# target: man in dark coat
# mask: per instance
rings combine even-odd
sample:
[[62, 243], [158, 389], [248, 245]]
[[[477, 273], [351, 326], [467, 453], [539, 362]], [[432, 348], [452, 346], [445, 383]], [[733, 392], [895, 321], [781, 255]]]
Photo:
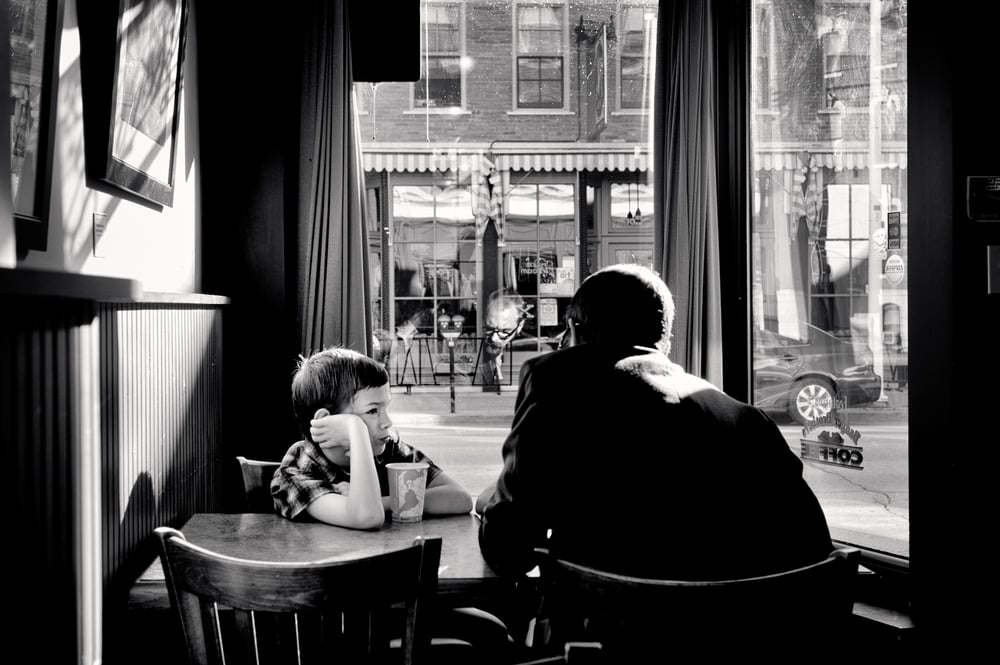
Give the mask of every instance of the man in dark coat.
[[772, 421], [759, 409], [733, 399], [706, 381], [688, 374], [667, 358], [674, 308], [668, 286], [650, 269], [620, 264], [594, 273], [579, 287], [566, 312], [571, 346], [533, 359], [523, 365], [514, 421], [503, 447], [504, 467], [496, 483], [479, 498], [476, 510], [481, 513], [480, 544], [487, 563], [500, 575], [519, 575], [534, 567], [533, 547], [547, 547], [562, 558], [623, 574], [666, 579], [712, 580], [764, 575], [824, 560], [833, 548], [820, 503], [802, 478], [802, 465]]

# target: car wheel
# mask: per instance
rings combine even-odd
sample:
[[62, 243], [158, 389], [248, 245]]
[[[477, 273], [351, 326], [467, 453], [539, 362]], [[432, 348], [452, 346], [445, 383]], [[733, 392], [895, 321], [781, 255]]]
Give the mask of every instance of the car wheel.
[[804, 424], [830, 414], [834, 406], [835, 392], [830, 382], [821, 378], [809, 378], [797, 381], [789, 392], [788, 411], [790, 417], [800, 424]]

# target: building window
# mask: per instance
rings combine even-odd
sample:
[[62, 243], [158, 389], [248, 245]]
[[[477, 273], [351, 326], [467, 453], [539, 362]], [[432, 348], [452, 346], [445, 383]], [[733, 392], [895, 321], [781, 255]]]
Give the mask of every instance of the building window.
[[773, 80], [774, 70], [772, 66], [773, 58], [773, 39], [774, 31], [773, 8], [772, 4], [759, 4], [756, 8], [756, 18], [753, 47], [755, 67], [755, 88], [752, 95], [757, 109], [769, 110], [775, 108], [774, 97], [775, 86]]
[[619, 58], [620, 66], [620, 107], [624, 109], [646, 109], [645, 99], [649, 41], [648, 40], [655, 16], [654, 9], [637, 6], [627, 6], [622, 9]]
[[512, 344], [515, 365], [520, 365], [518, 351], [530, 355], [555, 348], [563, 331], [565, 311], [577, 285], [577, 260], [575, 198], [575, 187], [570, 184], [522, 184], [513, 187], [509, 195], [506, 223], [506, 244], [501, 253], [502, 288], [505, 293], [518, 296], [527, 316], [521, 334]]
[[478, 324], [476, 313], [479, 294], [479, 263], [472, 206], [471, 189], [467, 186], [420, 186], [393, 186], [393, 243], [392, 248], [394, 295], [392, 319], [397, 335], [435, 336], [436, 318], [442, 314], [465, 316], [465, 329], [475, 332]]
[[533, 5], [519, 5], [516, 9], [516, 55], [517, 108], [564, 108], [564, 76], [565, 64], [564, 29], [565, 11], [563, 6]]
[[854, 3], [834, 4], [825, 4], [817, 23], [822, 50], [824, 103], [827, 108], [839, 108], [837, 102], [848, 108], [867, 108], [869, 104], [869, 78], [870, 40], [868, 3]]
[[425, 3], [422, 10], [421, 51], [421, 78], [414, 86], [413, 107], [418, 108], [449, 108], [462, 107], [462, 34], [461, 25], [462, 8], [460, 4]]

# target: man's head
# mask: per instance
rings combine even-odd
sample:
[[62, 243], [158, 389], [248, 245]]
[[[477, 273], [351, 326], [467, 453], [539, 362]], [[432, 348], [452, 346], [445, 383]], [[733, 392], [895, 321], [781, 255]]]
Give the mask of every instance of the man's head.
[[667, 286], [656, 273], [645, 267], [629, 264], [617, 264], [602, 269], [589, 276], [576, 291], [567, 309], [566, 316], [571, 323], [577, 342], [601, 342], [654, 347], [669, 353], [674, 311], [673, 298]]
[[[310, 422], [321, 408], [331, 413], [354, 413], [359, 396], [363, 398], [365, 410], [369, 410], [370, 404], [377, 400], [383, 407], [388, 401], [388, 390], [389, 376], [384, 366], [365, 355], [349, 349], [330, 347], [300, 360], [292, 381], [292, 398], [294, 413], [303, 435], [308, 439]], [[377, 435], [366, 420], [374, 441]]]
[[527, 316], [527, 308], [522, 297], [517, 294], [508, 294], [498, 291], [491, 294], [486, 306], [484, 326], [487, 337], [486, 343], [496, 349], [502, 349], [514, 339], [521, 331]]

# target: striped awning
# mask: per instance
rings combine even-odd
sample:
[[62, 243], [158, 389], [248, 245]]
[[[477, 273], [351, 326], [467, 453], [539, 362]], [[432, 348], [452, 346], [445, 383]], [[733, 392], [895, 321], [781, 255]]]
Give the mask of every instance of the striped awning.
[[[759, 170], [773, 170], [800, 169], [803, 165], [803, 153], [809, 156], [811, 166], [844, 169], [867, 169], [870, 161], [868, 149], [862, 146], [833, 151], [776, 150], [775, 151], [759, 150], [753, 155], [754, 167]], [[905, 149], [896, 148], [891, 150], [881, 150], [882, 161], [877, 164], [885, 169], [907, 169], [907, 153]]]
[[[494, 164], [499, 170], [546, 172], [598, 171], [641, 172], [649, 170], [652, 161], [644, 146], [615, 144], [579, 143], [545, 144], [533, 143], [520, 147], [505, 146], [490, 148], [486, 146], [439, 147], [404, 145], [368, 144], [363, 146], [364, 167], [366, 171], [417, 172], [488, 170]], [[803, 154], [809, 155], [811, 166], [844, 169], [863, 169], [868, 167], [869, 153], [865, 146], [853, 146], [838, 150], [811, 150], [786, 146], [779, 149], [759, 148], [754, 154], [754, 167], [759, 170], [801, 169]], [[904, 147], [892, 146], [881, 151], [882, 161], [878, 164], [885, 169], [907, 169], [907, 153]]]
[[483, 157], [501, 170], [546, 172], [599, 171], [646, 171], [649, 167], [648, 153], [632, 144], [627, 145], [586, 143], [550, 144], [535, 143], [516, 148], [508, 147], [458, 148], [452, 147], [415, 149], [411, 147], [390, 147], [373, 144], [363, 145], [364, 167], [366, 171], [420, 172], [453, 170], [462, 171], [477, 169]]

